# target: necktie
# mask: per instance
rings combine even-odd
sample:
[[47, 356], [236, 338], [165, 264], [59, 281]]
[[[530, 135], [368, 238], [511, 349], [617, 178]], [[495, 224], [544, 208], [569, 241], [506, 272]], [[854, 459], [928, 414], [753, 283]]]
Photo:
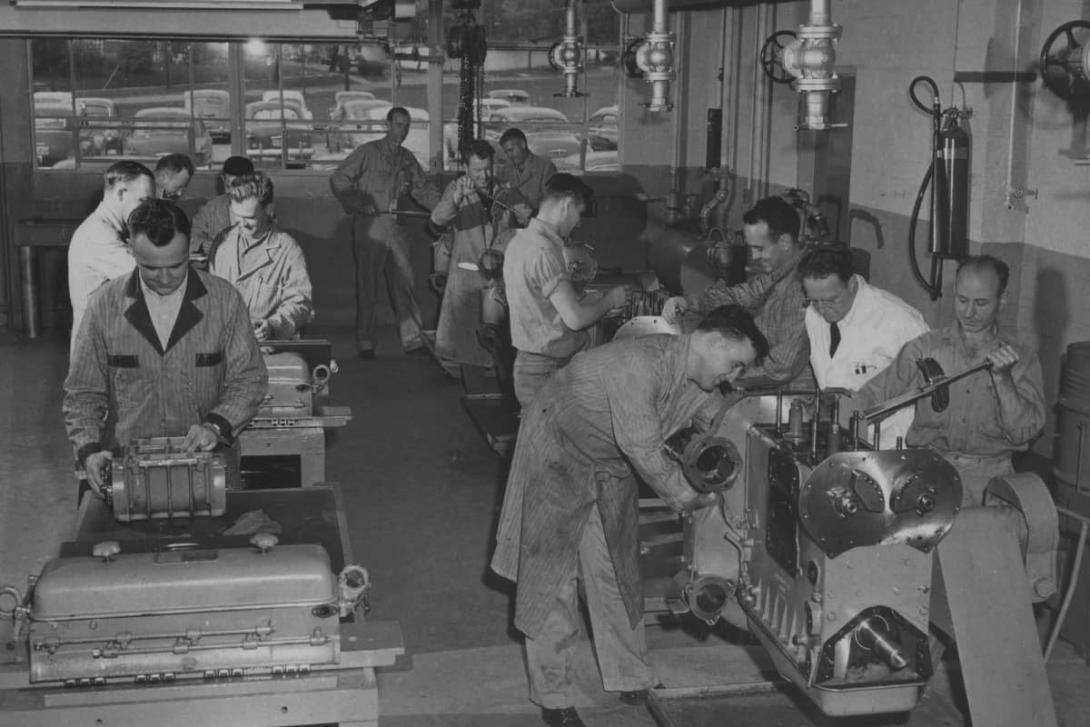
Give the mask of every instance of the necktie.
[[841, 334], [837, 322], [830, 322], [830, 345], [829, 349], [830, 359], [834, 356], [837, 349], [841, 341]]

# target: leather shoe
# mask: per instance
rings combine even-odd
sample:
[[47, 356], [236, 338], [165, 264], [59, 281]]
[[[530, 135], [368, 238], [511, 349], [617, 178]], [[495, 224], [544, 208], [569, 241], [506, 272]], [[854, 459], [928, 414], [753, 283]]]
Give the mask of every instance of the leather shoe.
[[556, 709], [542, 708], [542, 720], [550, 727], [585, 727], [584, 722], [582, 721], [574, 707]]
[[362, 360], [375, 360], [375, 353], [373, 349], [369, 349], [365, 350], [360, 350], [358, 353], [358, 358]]
[[426, 356], [431, 355], [427, 347], [423, 345], [421, 345], [414, 348], [403, 351], [405, 355], [414, 356]]

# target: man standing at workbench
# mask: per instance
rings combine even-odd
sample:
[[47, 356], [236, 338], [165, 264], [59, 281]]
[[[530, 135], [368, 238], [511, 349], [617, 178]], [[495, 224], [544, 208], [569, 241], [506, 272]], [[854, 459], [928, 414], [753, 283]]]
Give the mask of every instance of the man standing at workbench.
[[647, 698], [647, 690], [657, 682], [649, 667], [643, 628], [643, 600], [638, 558], [638, 509], [637, 474], [675, 511], [691, 510], [717, 504], [716, 493], [698, 493], [686, 480], [678, 463], [665, 455], [664, 440], [696, 418], [714, 419], [714, 413], [731, 403], [718, 393], [768, 353], [768, 343], [749, 314], [734, 305], [712, 310], [692, 333], [679, 336], [655, 335], [604, 345], [576, 355], [568, 365], [549, 378], [529, 407], [524, 408], [498, 529], [492, 570], [517, 583], [515, 626], [525, 634], [531, 700], [541, 706], [543, 721], [553, 727], [583, 727], [573, 703], [572, 667], [579, 628], [578, 581], [582, 579], [604, 689], [617, 692], [624, 703], [636, 706]]
[[[127, 219], [136, 271], [111, 281], [93, 293], [75, 339], [64, 389], [63, 409], [68, 436], [87, 477], [86, 485], [101, 493], [104, 466], [112, 459], [112, 448], [146, 437], [184, 437], [185, 451], [208, 451], [220, 444], [232, 445], [236, 433], [252, 418], [265, 396], [268, 378], [244, 301], [230, 282], [189, 267], [189, 220], [175, 204], [155, 198], [145, 200]], [[237, 473], [237, 457], [226, 455], [227, 465]]]
[[438, 188], [427, 180], [419, 163], [411, 152], [402, 146], [411, 126], [411, 116], [404, 107], [392, 107], [386, 115], [387, 131], [385, 137], [361, 145], [340, 164], [330, 177], [330, 187], [346, 212], [352, 216], [353, 249], [356, 268], [356, 335], [359, 359], [373, 360], [375, 356], [374, 337], [375, 313], [381, 281], [384, 275], [394, 313], [399, 321], [401, 344], [405, 353], [427, 353], [421, 327], [422, 316], [414, 295], [410, 240], [394, 214], [400, 194], [407, 193], [417, 202], [430, 210], [439, 200]]

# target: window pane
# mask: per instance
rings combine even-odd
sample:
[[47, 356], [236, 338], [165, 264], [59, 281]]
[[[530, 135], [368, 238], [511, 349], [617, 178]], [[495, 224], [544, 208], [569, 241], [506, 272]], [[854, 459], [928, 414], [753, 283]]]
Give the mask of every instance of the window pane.
[[231, 155], [231, 120], [234, 114], [231, 95], [230, 72], [227, 43], [193, 43], [188, 45], [189, 76], [191, 87], [183, 93], [183, 107], [190, 111], [192, 116], [202, 122], [212, 143], [212, 165], [218, 169], [226, 158]]
[[[385, 49], [376, 43], [355, 45], [321, 46], [326, 69], [319, 88], [312, 86], [314, 97], [321, 101], [320, 132], [315, 138], [315, 154], [310, 163], [311, 168], [330, 170], [360, 145], [385, 135], [385, 116], [392, 105], [389, 72], [391, 61]], [[426, 152], [427, 127], [425, 119], [414, 109], [409, 109], [414, 121], [406, 146], [414, 151]], [[427, 161], [425, 153], [420, 162], [426, 167]], [[424, 147], [420, 146], [420, 135], [424, 138]], [[398, 103], [403, 100], [399, 94]]]
[[[547, 51], [563, 35], [564, 3], [521, 9], [501, 4], [498, 0], [485, 0], [476, 18], [487, 28], [488, 53], [485, 60], [483, 88], [474, 89], [477, 100], [472, 112], [482, 120], [476, 134], [497, 146], [497, 165], [506, 161], [498, 146], [498, 139], [507, 128], [520, 128], [526, 135], [531, 151], [554, 162], [560, 172], [619, 172], [617, 106], [618, 90], [622, 80], [619, 64], [619, 19], [608, 5], [581, 4], [578, 31], [589, 39], [584, 48], [584, 72], [578, 76], [577, 88], [581, 95], [572, 98], [557, 95], [565, 91], [564, 75], [550, 66]], [[445, 163], [449, 169], [461, 166], [457, 157], [458, 129], [456, 121], [461, 93], [460, 60], [449, 60], [444, 75], [444, 135]], [[451, 29], [463, 22], [457, 14], [449, 11], [445, 21]]]
[[37, 165], [41, 168], [74, 168], [76, 164], [76, 130], [74, 118], [74, 101], [71, 85], [70, 65], [67, 40], [41, 37], [30, 41], [32, 64], [32, 103], [34, 111], [34, 137]]

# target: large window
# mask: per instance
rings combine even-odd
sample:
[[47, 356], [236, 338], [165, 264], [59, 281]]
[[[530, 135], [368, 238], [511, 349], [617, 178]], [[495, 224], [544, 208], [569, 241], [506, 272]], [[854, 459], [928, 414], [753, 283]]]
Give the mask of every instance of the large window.
[[[398, 29], [401, 40], [343, 44], [283, 44], [258, 41], [205, 43], [108, 39], [74, 40], [47, 38], [30, 40], [36, 157], [39, 168], [70, 169], [126, 157], [151, 162], [168, 153], [187, 153], [198, 168], [217, 168], [228, 155], [245, 153], [261, 168], [330, 170], [357, 146], [385, 134], [385, 115], [393, 103], [408, 108], [414, 122], [405, 144], [427, 169], [432, 157], [430, 124], [443, 124], [443, 167], [458, 168], [456, 119], [460, 97], [461, 61], [449, 58], [444, 64], [441, 119], [429, 119], [426, 26], [421, 20]], [[564, 85], [563, 76], [548, 65], [547, 49], [558, 38], [563, 8], [536, 12], [534, 23], [488, 21], [490, 2], [485, 3], [479, 21], [488, 29], [490, 45], [482, 73], [475, 75], [475, 135], [495, 142], [506, 128], [516, 125], [526, 133], [532, 150], [553, 160], [562, 171], [614, 171], [618, 168], [617, 147], [618, 32], [615, 12], [597, 13], [579, 86], [588, 95], [572, 98], [557, 97]], [[539, 42], [522, 36], [531, 30], [545, 34]], [[451, 16], [446, 21], [451, 28], [461, 20]]]

